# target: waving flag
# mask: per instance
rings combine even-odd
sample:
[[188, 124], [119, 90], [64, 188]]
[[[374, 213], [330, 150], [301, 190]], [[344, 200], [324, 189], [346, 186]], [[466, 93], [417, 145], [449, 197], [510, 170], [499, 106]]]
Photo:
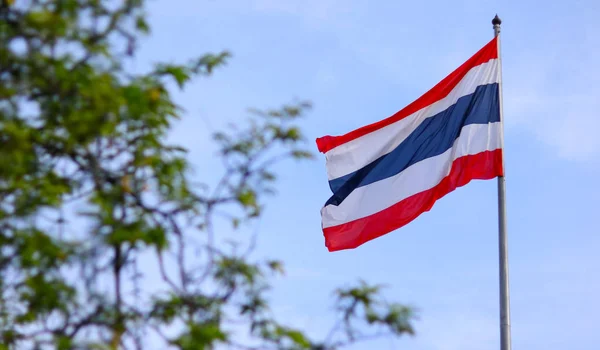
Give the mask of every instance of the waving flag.
[[475, 179], [489, 179], [503, 175], [502, 144], [502, 125], [500, 121], [500, 63], [498, 57], [498, 40], [497, 36], [457, 69], [417, 100], [390, 117], [340, 136], [327, 136], [317, 139], [318, 150], [325, 154], [329, 185], [333, 193], [321, 211], [323, 231], [327, 248], [331, 251], [355, 248], [362, 244], [406, 225], [422, 213], [430, 210], [436, 201], [457, 188]]

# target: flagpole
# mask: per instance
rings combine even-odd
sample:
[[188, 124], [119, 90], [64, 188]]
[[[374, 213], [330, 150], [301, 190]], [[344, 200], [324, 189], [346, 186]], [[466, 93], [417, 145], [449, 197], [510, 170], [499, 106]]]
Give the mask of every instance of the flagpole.
[[[498, 176], [498, 208], [499, 230], [499, 274], [500, 318], [500, 350], [511, 350], [510, 307], [509, 284], [508, 253], [508, 248], [506, 228], [506, 209], [505, 196], [506, 192], [504, 176]], [[494, 36], [498, 38], [498, 56], [500, 71], [499, 102], [501, 125], [502, 123], [502, 146], [504, 146], [504, 137], [503, 126], [504, 122], [502, 92], [502, 67], [500, 49], [500, 41], [501, 21], [497, 14], [492, 21], [494, 32]], [[503, 161], [503, 174], [504, 172], [504, 159]]]

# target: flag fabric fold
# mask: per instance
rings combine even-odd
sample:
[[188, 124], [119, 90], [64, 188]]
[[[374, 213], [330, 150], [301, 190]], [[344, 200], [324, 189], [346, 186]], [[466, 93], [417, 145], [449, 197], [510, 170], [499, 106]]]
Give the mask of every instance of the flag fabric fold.
[[326, 247], [331, 251], [355, 248], [367, 242], [404, 226], [424, 212], [429, 211], [437, 200], [456, 189], [476, 179], [484, 180], [503, 175], [502, 145], [503, 141], [499, 98], [501, 79], [497, 37], [495, 38], [473, 56], [422, 96], [390, 117], [340, 136], [324, 136], [316, 140], [319, 151], [325, 154], [329, 185], [333, 193], [321, 210], [322, 224]]

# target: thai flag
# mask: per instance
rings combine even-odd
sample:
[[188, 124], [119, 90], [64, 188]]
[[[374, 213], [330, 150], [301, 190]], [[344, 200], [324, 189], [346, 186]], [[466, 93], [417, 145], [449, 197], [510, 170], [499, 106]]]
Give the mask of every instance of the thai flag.
[[325, 154], [329, 185], [333, 193], [321, 211], [323, 231], [327, 248], [331, 251], [355, 248], [362, 244], [406, 225], [422, 213], [430, 210], [436, 201], [457, 188], [475, 179], [489, 179], [503, 175], [503, 162], [502, 158], [503, 138], [500, 110], [501, 67], [498, 54], [498, 39], [494, 38], [473, 56], [421, 97], [389, 118], [363, 127], [341, 136], [325, 136], [316, 140], [319, 151]]

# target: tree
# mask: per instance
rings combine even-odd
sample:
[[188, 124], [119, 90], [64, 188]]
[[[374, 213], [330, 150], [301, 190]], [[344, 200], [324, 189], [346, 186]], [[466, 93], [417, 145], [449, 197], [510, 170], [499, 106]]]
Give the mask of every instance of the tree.
[[[335, 291], [339, 320], [326, 340], [313, 340], [299, 330], [282, 325], [271, 317], [265, 296], [270, 278], [284, 269], [280, 261], [256, 261], [250, 256], [252, 245], [243, 249], [218, 243], [213, 220], [224, 215], [236, 229], [259, 217], [274, 183], [273, 164], [279, 161], [310, 158], [311, 154], [302, 148], [302, 134], [295, 121], [304, 115], [310, 104], [301, 102], [266, 111], [254, 111], [248, 126], [215, 134], [224, 166], [224, 176], [214, 189], [194, 184], [184, 148], [166, 142], [167, 131], [183, 110], [170, 99], [169, 87], [173, 82], [181, 89], [194, 77], [208, 75], [227, 61], [229, 53], [207, 54], [182, 65], [158, 64], [145, 74], [131, 74], [123, 65], [134, 58], [139, 37], [149, 33], [142, 0], [107, 1], [97, 0], [0, 0], [0, 349], [55, 348], [60, 349], [83, 348], [157, 348], [204, 349], [218, 347], [249, 349], [336, 349], [377, 334], [412, 334], [413, 310], [402, 305], [385, 303], [379, 296], [379, 287], [364, 284]], [[162, 283], [149, 290], [141, 288], [149, 272], [140, 268], [140, 260], [154, 262]], [[253, 337], [248, 341], [242, 341], [229, 325], [242, 325]]]

